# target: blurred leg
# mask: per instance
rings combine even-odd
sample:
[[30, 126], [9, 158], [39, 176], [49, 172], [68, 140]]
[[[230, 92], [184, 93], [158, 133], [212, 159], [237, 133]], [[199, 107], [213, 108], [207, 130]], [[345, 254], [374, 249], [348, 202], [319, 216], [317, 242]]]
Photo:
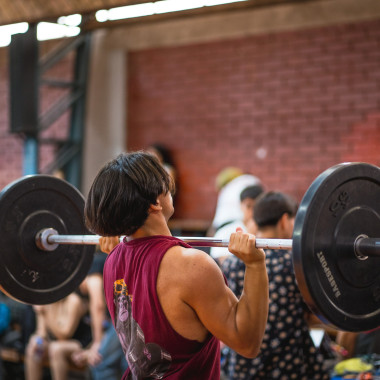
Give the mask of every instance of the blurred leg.
[[33, 340], [37, 337], [33, 335], [30, 339], [28, 344], [26, 348], [24, 361], [25, 375], [25, 380], [38, 380], [42, 379], [43, 365], [43, 361], [46, 356], [46, 352], [41, 356], [36, 356]]
[[72, 340], [65, 341], [55, 341], [50, 343], [49, 348], [49, 358], [51, 371], [53, 380], [66, 380], [69, 367], [70, 363], [70, 357], [73, 352], [81, 349], [81, 346], [79, 342]]

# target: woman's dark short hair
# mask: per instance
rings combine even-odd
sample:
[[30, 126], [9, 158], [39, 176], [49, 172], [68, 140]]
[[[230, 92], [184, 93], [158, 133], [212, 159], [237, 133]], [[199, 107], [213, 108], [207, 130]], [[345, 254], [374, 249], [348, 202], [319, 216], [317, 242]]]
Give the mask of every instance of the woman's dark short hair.
[[85, 205], [85, 222], [90, 231], [103, 236], [113, 236], [130, 235], [137, 231], [146, 221], [150, 205], [156, 204], [158, 195], [174, 192], [174, 184], [168, 173], [154, 156], [148, 153], [140, 151], [131, 153], [124, 153], [108, 163], [101, 169], [95, 178], [88, 195]]
[[259, 228], [270, 226], [275, 226], [284, 214], [287, 214], [291, 217], [295, 217], [297, 212], [298, 206], [296, 201], [291, 197], [283, 193], [279, 192], [270, 191], [262, 194], [257, 198], [254, 207], [254, 219]]
[[251, 199], [256, 200], [258, 196], [264, 192], [264, 190], [262, 186], [260, 185], [253, 185], [247, 187], [241, 192], [240, 196], [240, 200], [241, 202], [248, 198]]

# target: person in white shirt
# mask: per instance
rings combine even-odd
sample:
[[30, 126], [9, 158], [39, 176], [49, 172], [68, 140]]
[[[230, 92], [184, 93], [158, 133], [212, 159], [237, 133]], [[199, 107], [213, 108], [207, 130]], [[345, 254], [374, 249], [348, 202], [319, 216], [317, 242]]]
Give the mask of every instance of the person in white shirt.
[[[246, 187], [240, 194], [240, 203], [238, 207], [241, 213], [242, 217], [238, 219], [226, 224], [218, 229], [213, 237], [220, 239], [228, 239], [231, 234], [232, 233], [236, 232], [236, 228], [239, 227], [245, 231], [249, 231], [251, 233], [255, 233], [256, 229], [255, 223], [253, 217], [253, 209], [256, 199], [264, 190], [262, 186], [258, 184]], [[227, 256], [231, 254], [228, 250], [228, 248], [214, 247], [210, 249], [210, 254], [220, 265]]]

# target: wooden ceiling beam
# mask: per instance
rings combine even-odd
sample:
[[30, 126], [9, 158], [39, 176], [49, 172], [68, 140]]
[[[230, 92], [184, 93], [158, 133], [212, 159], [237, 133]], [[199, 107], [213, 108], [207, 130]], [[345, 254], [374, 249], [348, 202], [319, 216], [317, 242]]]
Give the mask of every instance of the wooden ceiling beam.
[[[265, 6], [269, 6], [287, 3], [303, 2], [306, 0], [252, 0], [250, 1], [240, 2], [192, 9], [153, 15], [140, 17], [109, 21], [103, 22], [99, 22], [95, 19], [94, 14], [90, 16], [82, 27], [83, 30], [92, 30], [102, 28], [110, 28], [123, 26], [158, 22], [166, 20], [188, 17], [206, 15], [213, 13], [222, 12], [240, 11], [246, 9], [255, 8]], [[321, 1], [319, 0], [307, 0], [310, 1]]]
[[22, 22], [34, 23], [44, 21], [50, 21], [55, 20], [59, 17], [77, 13], [82, 14], [88, 14], [96, 11], [100, 9], [109, 9], [115, 7], [147, 2], [148, 1], [118, 0], [96, 0], [92, 1], [84, 0], [56, 0], [52, 1], [30, 0], [0, 0], [0, 7], [1, 11], [0, 16], [0, 25], [4, 25]]

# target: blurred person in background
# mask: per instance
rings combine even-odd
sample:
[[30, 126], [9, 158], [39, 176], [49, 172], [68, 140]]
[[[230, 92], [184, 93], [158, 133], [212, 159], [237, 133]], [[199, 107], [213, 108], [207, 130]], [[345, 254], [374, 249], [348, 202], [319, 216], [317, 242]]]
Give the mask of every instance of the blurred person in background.
[[241, 169], [234, 167], [226, 167], [217, 175], [215, 184], [218, 192], [218, 196], [215, 213], [210, 227], [207, 233], [208, 236], [214, 236], [217, 230], [228, 224], [237, 220], [243, 220], [243, 214], [240, 205], [240, 194], [246, 187], [260, 184], [260, 180], [256, 177], [250, 174], [244, 174]]
[[[264, 191], [262, 185], [255, 185], [249, 186], [242, 191], [240, 195], [240, 207], [243, 215], [242, 219], [239, 219], [226, 224], [217, 230], [214, 237], [218, 239], [228, 239], [231, 233], [235, 232], [238, 227], [242, 228], [244, 231], [248, 231], [253, 234], [256, 234], [256, 225], [253, 218], [253, 211], [256, 198]], [[227, 256], [231, 255], [228, 248], [218, 247], [212, 247], [210, 250], [210, 255], [218, 262], [219, 266]]]

